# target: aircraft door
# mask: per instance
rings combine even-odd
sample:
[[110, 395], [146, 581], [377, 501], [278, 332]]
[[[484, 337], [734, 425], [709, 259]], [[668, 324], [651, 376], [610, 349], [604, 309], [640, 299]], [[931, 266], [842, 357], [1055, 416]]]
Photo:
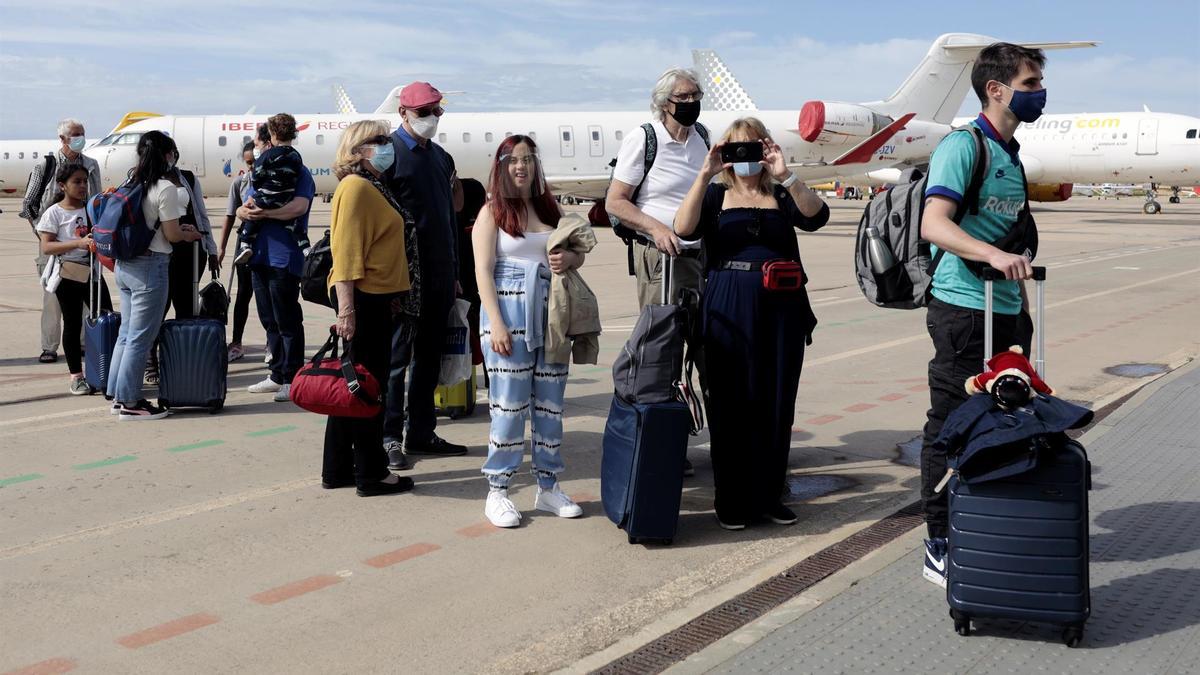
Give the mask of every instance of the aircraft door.
[[571, 158], [575, 156], [573, 133], [573, 126], [559, 126], [560, 152], [562, 158]]
[[204, 117], [181, 117], [175, 119], [174, 124], [173, 137], [180, 151], [179, 167], [191, 171], [198, 177], [205, 176]]
[[1141, 155], [1150, 155], [1157, 154], [1157, 134], [1159, 121], [1156, 119], [1143, 119], [1139, 122], [1138, 139], [1136, 154]]
[[601, 157], [604, 155], [603, 144], [603, 137], [602, 128], [598, 125], [588, 125], [589, 144], [589, 154], [593, 157]]

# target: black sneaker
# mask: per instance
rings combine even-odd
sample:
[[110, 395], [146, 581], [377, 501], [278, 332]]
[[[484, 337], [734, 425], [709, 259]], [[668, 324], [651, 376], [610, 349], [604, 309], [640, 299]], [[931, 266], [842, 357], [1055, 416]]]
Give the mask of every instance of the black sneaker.
[[691, 477], [695, 475], [695, 470], [690, 460], [685, 457], [683, 469], [683, 477]]
[[410, 470], [412, 467], [408, 461], [400, 441], [387, 441], [383, 446], [387, 454], [388, 460], [388, 468], [392, 471], [403, 471]]
[[744, 519], [726, 514], [717, 513], [716, 518], [720, 527], [726, 530], [735, 531], [746, 529], [748, 523]]
[[355, 486], [355, 482], [354, 478], [347, 478], [333, 479], [323, 477], [321, 483], [322, 488], [327, 489], [336, 489]]
[[355, 493], [360, 497], [377, 496], [402, 493], [413, 490], [414, 482], [411, 478], [405, 477], [398, 477], [397, 483], [378, 482], [368, 483], [358, 487]]
[[404, 453], [412, 455], [455, 456], [459, 456], [467, 454], [468, 450], [467, 446], [454, 444], [434, 435], [428, 441], [421, 443], [414, 443], [411, 441], [407, 441], [404, 446]]
[[167, 410], [154, 405], [144, 399], [142, 399], [132, 406], [122, 404], [119, 410], [118, 417], [118, 421], [130, 421], [153, 420], [161, 419], [165, 417], [170, 413]]
[[786, 506], [781, 503], [771, 507], [767, 511], [762, 514], [763, 518], [780, 525], [791, 525], [797, 522], [798, 518], [794, 512]]
[[44, 350], [38, 358], [38, 361], [43, 364], [56, 362], [58, 360], [58, 356], [56, 352], [48, 350]]
[[236, 255], [233, 261], [235, 265], [241, 265], [247, 263], [253, 256], [254, 251], [251, 245], [247, 242], [243, 241], [239, 241]]

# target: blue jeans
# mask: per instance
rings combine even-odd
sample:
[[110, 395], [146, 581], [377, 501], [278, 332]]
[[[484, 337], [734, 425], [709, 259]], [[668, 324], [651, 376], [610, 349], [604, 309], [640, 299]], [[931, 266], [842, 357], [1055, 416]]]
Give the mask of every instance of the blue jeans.
[[[501, 315], [512, 337], [512, 354], [504, 357], [491, 349], [490, 321], [485, 311], [481, 316], [481, 339], [489, 381], [489, 408], [491, 419], [487, 457], [482, 470], [492, 488], [507, 488], [512, 476], [521, 465], [524, 453], [526, 420], [531, 420], [533, 471], [541, 488], [552, 488], [564, 466], [560, 453], [563, 436], [563, 410], [568, 364], [546, 364], [544, 345], [529, 351], [525, 340], [527, 328], [524, 272], [516, 266], [497, 261], [495, 279]], [[540, 279], [534, 283], [548, 284], [548, 280]]]
[[128, 260], [118, 260], [115, 264], [115, 278], [120, 297], [121, 325], [110, 365], [110, 376], [106, 393], [120, 403], [135, 404], [142, 399], [142, 384], [147, 358], [159, 332], [168, 298], [168, 274], [170, 255], [152, 252], [146, 255]]
[[302, 310], [299, 301], [300, 278], [283, 269], [254, 264], [251, 269], [255, 297], [260, 320], [267, 334], [267, 347], [271, 355], [269, 367], [271, 381], [280, 384], [290, 384], [295, 374], [304, 363], [305, 341]]

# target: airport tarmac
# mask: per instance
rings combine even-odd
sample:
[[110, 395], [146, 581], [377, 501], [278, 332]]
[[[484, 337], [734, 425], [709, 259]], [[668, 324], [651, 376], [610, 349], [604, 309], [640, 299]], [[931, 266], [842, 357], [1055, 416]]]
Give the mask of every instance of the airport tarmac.
[[[609, 367], [638, 314], [622, 244], [607, 231], [581, 271], [599, 297], [604, 332], [600, 365], [573, 367], [567, 391], [564, 488], [584, 506], [585, 518], [571, 521], [532, 511], [532, 478], [522, 474], [512, 497], [527, 517], [519, 530], [497, 531], [483, 518], [486, 407], [465, 420], [440, 420], [439, 434], [472, 448], [466, 457], [421, 460], [410, 474], [418, 485], [411, 494], [363, 499], [348, 490], [322, 490], [318, 481], [324, 419], [244, 389], [263, 377], [262, 330], [252, 311], [246, 337], [249, 355], [231, 366], [228, 405], [220, 414], [179, 413], [163, 421], [116, 425], [101, 397], [71, 397], [64, 363], [37, 364], [40, 297], [33, 262], [35, 244], [15, 199], [0, 199], [0, 394], [0, 604], [0, 672], [37, 665], [39, 672], [542, 672], [584, 663], [600, 666], [915, 500], [919, 474], [900, 446], [919, 434], [928, 404], [924, 368], [932, 352], [920, 312], [882, 310], [864, 301], [854, 281], [851, 257], [855, 225], [866, 202], [831, 200], [832, 222], [817, 234], [799, 234], [812, 303], [820, 322], [806, 360], [797, 403], [789, 481], [800, 522], [793, 527], [761, 526], [733, 533], [719, 529], [711, 512], [712, 476], [704, 434], [692, 441], [696, 476], [686, 480], [679, 532], [671, 547], [632, 546], [604, 516], [599, 501], [600, 438], [611, 394]], [[1142, 215], [1139, 200], [1078, 199], [1035, 207], [1047, 281], [1047, 380], [1064, 397], [1102, 407], [1195, 357], [1200, 350], [1200, 203], [1188, 199], [1156, 216]], [[305, 303], [309, 354], [323, 341], [332, 311]], [[328, 223], [329, 205], [316, 203], [312, 230]]]

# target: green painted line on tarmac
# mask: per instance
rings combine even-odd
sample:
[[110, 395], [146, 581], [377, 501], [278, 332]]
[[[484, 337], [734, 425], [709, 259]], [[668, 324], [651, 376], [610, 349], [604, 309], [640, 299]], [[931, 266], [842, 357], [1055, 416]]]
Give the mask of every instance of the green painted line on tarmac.
[[208, 440], [195, 443], [171, 447], [165, 450], [169, 452], [181, 452], [224, 444], [224, 440], [215, 439], [213, 440]]
[[44, 478], [45, 476], [41, 474], [33, 473], [4, 479], [0, 479], [0, 487], [4, 487], [10, 485]]
[[72, 466], [76, 470], [82, 471], [109, 466], [136, 460], [138, 457], [131, 455], [126, 455], [100, 461]]
[[298, 427], [291, 425], [290, 425], [253, 432], [248, 432], [245, 436], [252, 437], [259, 437], [289, 432], [297, 429]]

